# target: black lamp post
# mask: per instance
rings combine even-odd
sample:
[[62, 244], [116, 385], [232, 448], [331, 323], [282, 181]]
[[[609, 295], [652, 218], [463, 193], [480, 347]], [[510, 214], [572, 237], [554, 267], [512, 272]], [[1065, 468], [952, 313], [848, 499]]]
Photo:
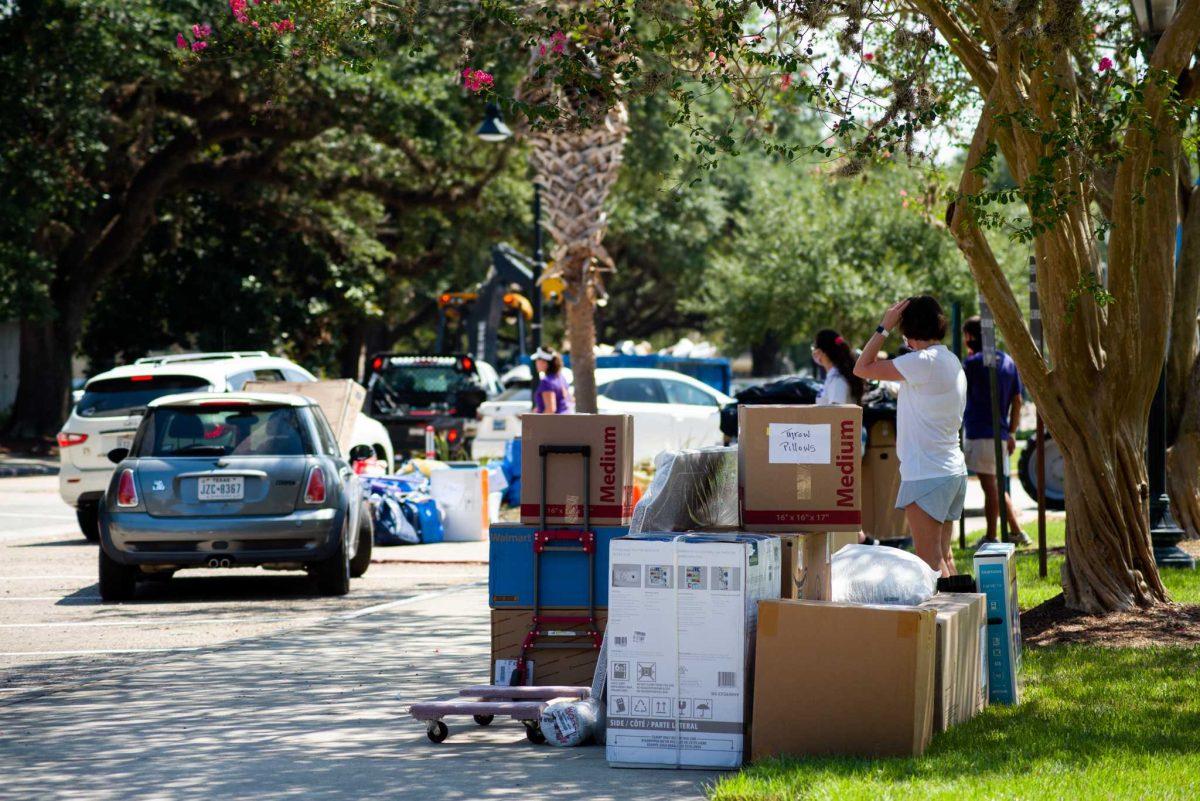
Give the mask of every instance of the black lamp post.
[[[1147, 444], [1147, 462], [1149, 485], [1150, 529], [1156, 564], [1165, 567], [1195, 568], [1195, 560], [1177, 545], [1185, 534], [1173, 518], [1166, 489], [1166, 473], [1167, 427], [1165, 365], [1163, 365], [1150, 411]], [[1178, 0], [1134, 0], [1133, 7], [1138, 26], [1144, 38], [1149, 57], [1175, 13]]]
[[[535, 270], [531, 330], [534, 350], [540, 349], [542, 342], [543, 299], [541, 284], [541, 278], [545, 268], [543, 250], [543, 235], [541, 221], [541, 185], [535, 181], [533, 203], [534, 227], [534, 244], [533, 257]], [[502, 142], [512, 137], [512, 132], [502, 119], [500, 108], [496, 103], [488, 103], [485, 109], [485, 118], [476, 132], [477, 137], [486, 142]]]

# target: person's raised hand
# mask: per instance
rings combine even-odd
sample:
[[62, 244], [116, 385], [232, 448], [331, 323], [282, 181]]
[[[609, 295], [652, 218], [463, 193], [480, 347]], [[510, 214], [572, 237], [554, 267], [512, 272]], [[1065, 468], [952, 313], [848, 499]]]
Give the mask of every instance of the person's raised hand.
[[893, 331], [900, 321], [903, 312], [910, 302], [909, 299], [903, 299], [892, 306], [884, 313], [881, 325], [889, 331]]

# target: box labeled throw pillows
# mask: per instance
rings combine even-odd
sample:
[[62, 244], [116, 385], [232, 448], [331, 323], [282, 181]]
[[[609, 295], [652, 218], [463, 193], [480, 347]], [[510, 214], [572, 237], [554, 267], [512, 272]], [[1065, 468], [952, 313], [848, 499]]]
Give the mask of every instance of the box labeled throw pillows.
[[882, 756], [921, 755], [932, 737], [935, 650], [935, 611], [905, 606], [877, 606], [775, 599], [760, 604], [755, 658], [752, 757], [828, 755]]
[[706, 535], [665, 535], [613, 540], [610, 550], [606, 758], [611, 765], [634, 767], [677, 767], [738, 768], [743, 762], [757, 600], [778, 597], [780, 585], [779, 538], [750, 534]]
[[862, 409], [856, 405], [807, 406], [795, 405], [744, 406], [739, 406], [739, 495], [743, 528], [748, 530], [802, 532], [859, 531], [862, 519], [861, 431]]
[[[521, 522], [533, 525], [539, 524], [542, 485], [543, 459], [540, 453], [542, 445], [587, 446], [589, 450], [587, 461], [588, 504], [591, 525], [627, 525], [632, 517], [633, 469], [633, 424], [631, 415], [569, 414], [530, 414], [522, 416]], [[583, 512], [585, 471], [583, 457], [577, 454], [551, 454], [546, 457], [546, 511], [548, 524], [580, 525], [585, 521]]]

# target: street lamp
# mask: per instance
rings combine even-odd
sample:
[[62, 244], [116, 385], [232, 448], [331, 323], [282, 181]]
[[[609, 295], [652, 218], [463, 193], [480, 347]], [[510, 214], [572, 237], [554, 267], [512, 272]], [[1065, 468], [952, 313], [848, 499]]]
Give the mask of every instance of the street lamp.
[[485, 118], [477, 130], [476, 135], [482, 140], [488, 142], [502, 142], [512, 137], [512, 131], [503, 121], [499, 106], [495, 103], [488, 103], [485, 109]]
[[[534, 351], [542, 347], [542, 331], [543, 303], [541, 280], [544, 271], [543, 238], [541, 220], [541, 186], [535, 179], [534, 186], [533, 208], [534, 224], [534, 245], [533, 258], [535, 271], [531, 328]], [[512, 136], [512, 132], [502, 119], [500, 108], [496, 103], [488, 103], [485, 109], [485, 118], [476, 131], [476, 136], [483, 141], [493, 143], [505, 141]]]
[[[1166, 410], [1166, 370], [1164, 362], [1150, 411], [1147, 444], [1147, 462], [1149, 485], [1150, 530], [1156, 563], [1160, 566], [1190, 568], [1196, 567], [1194, 559], [1177, 546], [1184, 535], [1171, 514], [1169, 497], [1166, 492], [1167, 415]], [[1152, 52], [1175, 13], [1178, 0], [1133, 0], [1133, 11], [1148, 48]]]

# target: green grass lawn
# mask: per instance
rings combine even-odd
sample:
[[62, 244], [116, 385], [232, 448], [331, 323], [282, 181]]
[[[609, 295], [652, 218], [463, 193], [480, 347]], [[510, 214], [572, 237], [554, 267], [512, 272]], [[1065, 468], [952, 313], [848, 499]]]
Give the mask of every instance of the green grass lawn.
[[[1200, 648], [1115, 649], [1086, 646], [1025, 649], [1022, 676], [1024, 698], [1018, 707], [991, 706], [973, 720], [937, 736], [923, 757], [904, 759], [817, 758], [804, 760], [768, 760], [719, 780], [709, 792], [713, 801], [773, 801], [819, 799], [911, 799], [915, 801], [981, 799], [1070, 799], [1200, 799]], [[1062, 592], [1057, 581], [1063, 556], [1050, 555], [1047, 579], [1039, 578], [1036, 548], [1029, 548], [1018, 556], [1018, 585], [1022, 609], [1030, 608]], [[1200, 571], [1164, 571], [1163, 578], [1174, 600], [1200, 603]], [[1064, 523], [1055, 520], [1047, 526], [1050, 547], [1063, 545]], [[955, 553], [959, 569], [970, 570], [970, 550]]]

